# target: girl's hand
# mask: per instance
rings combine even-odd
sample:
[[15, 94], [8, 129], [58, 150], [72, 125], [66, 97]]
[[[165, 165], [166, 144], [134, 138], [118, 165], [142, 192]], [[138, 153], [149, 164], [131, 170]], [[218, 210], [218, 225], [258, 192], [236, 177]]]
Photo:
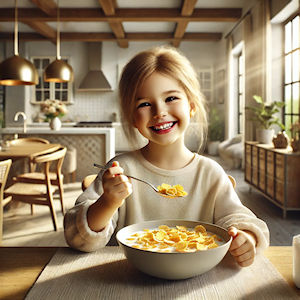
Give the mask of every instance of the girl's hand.
[[230, 227], [228, 230], [228, 234], [232, 236], [233, 240], [229, 249], [229, 251], [236, 261], [241, 267], [246, 267], [251, 265], [254, 261], [255, 256], [256, 252], [256, 240], [254, 234], [250, 232], [246, 231], [241, 231], [234, 227]]
[[123, 169], [119, 165], [118, 161], [114, 161], [111, 167], [104, 172], [102, 179], [104, 192], [101, 198], [108, 203], [114, 206], [119, 207], [123, 204], [123, 202], [132, 192], [132, 185], [127, 176], [123, 175]]

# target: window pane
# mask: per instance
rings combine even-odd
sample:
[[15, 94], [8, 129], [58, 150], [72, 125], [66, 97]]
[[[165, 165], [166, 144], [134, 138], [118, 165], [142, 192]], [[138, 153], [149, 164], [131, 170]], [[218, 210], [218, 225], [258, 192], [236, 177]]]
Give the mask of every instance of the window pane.
[[43, 59], [42, 62], [42, 66], [43, 64], [42, 68], [44, 69], [45, 68], [49, 65], [50, 61], [49, 59]]
[[60, 91], [55, 91], [55, 99], [60, 100], [61, 99], [60, 95]]
[[286, 133], [290, 136], [288, 137], [291, 137], [291, 130], [290, 132], [291, 124], [291, 116], [289, 115], [285, 115], [285, 129]]
[[291, 81], [291, 54], [290, 54], [286, 56], [285, 61], [285, 83], [290, 83]]
[[36, 101], [41, 101], [42, 98], [41, 91], [37, 91], [36, 94]]
[[44, 91], [44, 100], [51, 98], [50, 97], [50, 95], [49, 91]]
[[294, 49], [300, 48], [299, 47], [299, 16], [297, 16], [292, 22], [293, 42], [292, 40], [293, 48]]
[[63, 84], [62, 82], [62, 88], [64, 89], [68, 89], [68, 82], [64, 82]]
[[61, 83], [55, 83], [55, 89], [60, 89], [61, 85]]
[[285, 29], [285, 53], [286, 53], [290, 52], [292, 47], [291, 34], [291, 22], [290, 22], [286, 24]]
[[37, 70], [38, 69], [40, 68], [40, 60], [38, 59], [34, 59], [33, 63]]
[[299, 81], [299, 50], [298, 50], [293, 53], [293, 81]]
[[294, 114], [298, 114], [299, 112], [299, 83], [295, 83], [294, 85], [293, 83], [293, 102], [292, 111]]
[[285, 101], [284, 101], [286, 105], [285, 108], [285, 113], [286, 113], [290, 114], [291, 112], [291, 85], [287, 85], [286, 87], [285, 85]]

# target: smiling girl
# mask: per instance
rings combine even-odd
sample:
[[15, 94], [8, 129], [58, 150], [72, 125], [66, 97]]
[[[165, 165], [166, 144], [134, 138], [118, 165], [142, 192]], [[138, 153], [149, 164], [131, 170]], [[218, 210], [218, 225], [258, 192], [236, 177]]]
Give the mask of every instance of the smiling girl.
[[[207, 121], [204, 101], [195, 71], [187, 58], [172, 48], [159, 47], [138, 53], [124, 68], [119, 86], [120, 103], [124, 129], [129, 139], [134, 143], [139, 133], [148, 140], [147, 145], [140, 149], [118, 155], [107, 164], [108, 169], [99, 173], [95, 181], [79, 196], [74, 207], [67, 212], [64, 220], [66, 240], [71, 247], [84, 251], [92, 251], [110, 244], [115, 244], [115, 233], [124, 226], [148, 220], [169, 219], [186, 219], [214, 223], [228, 229], [228, 231], [234, 238], [230, 248], [231, 253], [239, 265], [248, 266], [253, 262], [256, 251], [265, 249], [269, 242], [269, 232], [266, 224], [241, 203], [226, 173], [216, 162], [204, 156], [192, 152], [185, 146], [184, 135], [192, 118], [198, 121], [200, 126], [201, 146], [204, 146], [207, 129]], [[170, 199], [161, 196], [142, 183], [130, 180], [124, 174], [130, 174], [156, 184], [166, 183], [172, 185], [181, 184], [188, 193], [185, 197]]]

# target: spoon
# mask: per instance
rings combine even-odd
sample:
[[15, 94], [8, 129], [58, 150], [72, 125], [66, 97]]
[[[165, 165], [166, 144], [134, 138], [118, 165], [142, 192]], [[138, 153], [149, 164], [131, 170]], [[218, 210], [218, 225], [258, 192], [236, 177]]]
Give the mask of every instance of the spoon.
[[[165, 194], [159, 191], [160, 190], [151, 183], [147, 181], [143, 180], [142, 179], [131, 176], [132, 175], [122, 174], [130, 178], [139, 181], [146, 184], [150, 186], [154, 191], [162, 196], [169, 198], [184, 197], [182, 196], [176, 196], [168, 194]], [[108, 168], [104, 166], [100, 165], [96, 163], [94, 163], [94, 167], [104, 170], [107, 170]]]

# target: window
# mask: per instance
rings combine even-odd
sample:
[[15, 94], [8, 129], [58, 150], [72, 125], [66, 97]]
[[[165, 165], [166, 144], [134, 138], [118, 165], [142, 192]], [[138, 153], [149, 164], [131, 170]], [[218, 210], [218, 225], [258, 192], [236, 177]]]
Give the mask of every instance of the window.
[[241, 51], [238, 55], [237, 60], [237, 111], [237, 130], [239, 134], [244, 132], [244, 59]]
[[203, 69], [205, 70], [200, 70], [199, 73], [200, 86], [201, 90], [205, 97], [207, 101], [207, 102], [211, 102], [213, 98], [212, 92], [213, 92], [212, 86], [213, 82], [212, 70], [210, 69]]
[[284, 100], [285, 104], [284, 111], [284, 124], [287, 132], [290, 136], [290, 126], [299, 119], [300, 110], [299, 105], [299, 92], [300, 88], [299, 79], [299, 68], [300, 70], [299, 59], [300, 54], [299, 45], [299, 14], [286, 23], [284, 26], [285, 39], [284, 52]]
[[[44, 82], [43, 77], [45, 68], [56, 58], [54, 57], [33, 57], [33, 62], [38, 72], [39, 77], [39, 81], [38, 85], [32, 87], [31, 102], [36, 104], [44, 101], [48, 99], [55, 99], [63, 101], [65, 103], [72, 103], [72, 83], [68, 82], [64, 83]], [[66, 61], [68, 59], [63, 59]]]

